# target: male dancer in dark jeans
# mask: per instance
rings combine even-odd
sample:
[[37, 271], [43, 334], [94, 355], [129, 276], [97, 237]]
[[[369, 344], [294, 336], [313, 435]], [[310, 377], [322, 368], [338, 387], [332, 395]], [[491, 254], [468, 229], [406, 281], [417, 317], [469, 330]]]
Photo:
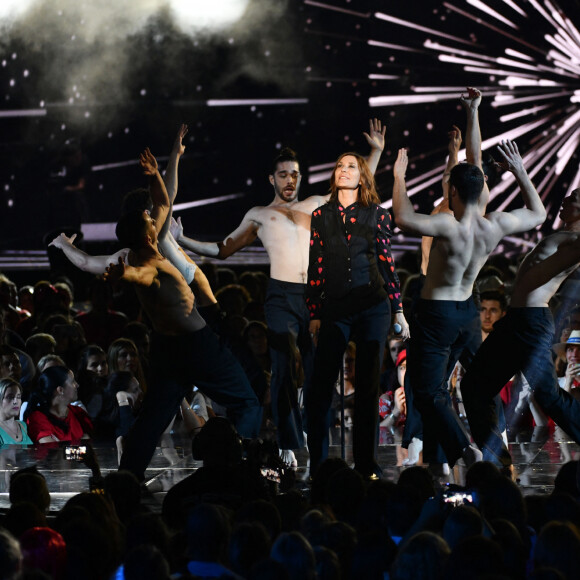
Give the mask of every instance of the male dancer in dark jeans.
[[[177, 243], [197, 254], [224, 259], [252, 243], [259, 238], [267, 252], [270, 262], [270, 281], [266, 298], [265, 312], [269, 333], [269, 344], [272, 361], [271, 396], [272, 415], [276, 426], [281, 458], [287, 465], [296, 466], [296, 460], [292, 450], [304, 447], [303, 430], [297, 394], [296, 347], [300, 350], [306, 383], [310, 378], [313, 359], [313, 347], [308, 328], [310, 319], [304, 296], [309, 256], [311, 213], [328, 200], [328, 196], [311, 196], [303, 200], [298, 199], [301, 177], [298, 161], [294, 152], [284, 148], [274, 160], [269, 180], [274, 190], [274, 199], [269, 205], [253, 207], [247, 212], [239, 226], [221, 242], [203, 242], [185, 237], [182, 230], [173, 231]], [[384, 147], [385, 129], [377, 119], [370, 121], [370, 131], [364, 135], [372, 149], [367, 163], [374, 174]]]
[[116, 232], [120, 242], [130, 248], [127, 265], [121, 256], [116, 264], [110, 264], [104, 276], [111, 281], [122, 279], [134, 284], [138, 297], [154, 328], [150, 359], [152, 380], [140, 413], [127, 437], [120, 467], [131, 471], [142, 479], [153, 454], [160, 435], [177, 411], [180, 402], [193, 383], [211, 398], [226, 408], [238, 431], [244, 437], [258, 436], [261, 420], [261, 407], [243, 371], [230, 352], [221, 345], [197, 311], [193, 293], [180, 273], [158, 250], [158, 236], [169, 214], [170, 202], [155, 159], [148, 149], [141, 155], [141, 165], [151, 180], [151, 196], [154, 209], [128, 213], [119, 220]]
[[[526, 207], [508, 212], [493, 212], [483, 217], [479, 204], [484, 185], [484, 177], [480, 167], [469, 163], [455, 165], [450, 174], [449, 204], [453, 214], [424, 215], [416, 213], [406, 191], [405, 176], [408, 160], [406, 149], [400, 149], [394, 169], [393, 207], [397, 224], [404, 230], [434, 237], [425, 281], [411, 323], [411, 338], [408, 350], [408, 370], [416, 404], [424, 423], [424, 444], [433, 441], [440, 443], [451, 467], [461, 456], [468, 466], [481, 458], [481, 452], [471, 445], [469, 437], [452, 407], [447, 387], [447, 379], [454, 365], [462, 353], [474, 354], [481, 341], [479, 313], [472, 298], [474, 280], [490, 254], [505, 235], [526, 231], [542, 223], [546, 214], [540, 198], [529, 178], [515, 144], [506, 140], [499, 149], [508, 169], [513, 173], [521, 189]], [[433, 457], [424, 457], [428, 462]]]
[[562, 203], [560, 215], [565, 227], [543, 239], [526, 257], [519, 268], [511, 298], [510, 306], [505, 316], [494, 324], [494, 329], [478, 351], [461, 384], [465, 409], [474, 440], [483, 451], [483, 458], [500, 465], [511, 465], [511, 458], [497, 426], [494, 397], [516, 372], [522, 372], [533, 392], [535, 400], [558, 425], [578, 443], [580, 443], [580, 402], [559, 386], [552, 359], [552, 346], [554, 335], [554, 323], [548, 304], [563, 282], [580, 264], [580, 189], [575, 189]]

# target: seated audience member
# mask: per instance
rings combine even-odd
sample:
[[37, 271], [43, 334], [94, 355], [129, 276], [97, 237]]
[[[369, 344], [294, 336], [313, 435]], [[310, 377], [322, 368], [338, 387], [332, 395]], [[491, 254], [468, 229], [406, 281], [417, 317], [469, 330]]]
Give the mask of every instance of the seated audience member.
[[51, 500], [45, 477], [39, 472], [36, 466], [32, 466], [17, 470], [11, 475], [10, 480], [9, 500], [12, 505], [25, 501], [33, 504], [44, 514], [50, 506]]
[[81, 354], [78, 371], [79, 374], [84, 371], [91, 373], [96, 376], [102, 378], [108, 377], [109, 371], [107, 355], [103, 349], [97, 345], [92, 345], [92, 344], [85, 347]]
[[107, 382], [108, 376], [108, 366], [106, 353], [99, 345], [88, 345], [82, 350], [77, 372], [77, 380], [79, 384], [79, 400], [84, 406], [91, 419], [95, 419], [101, 412], [103, 407], [103, 392]]
[[135, 321], [131, 321], [124, 327], [121, 337], [131, 340], [137, 348], [142, 363], [148, 361], [150, 353], [151, 331], [148, 326], [141, 322]]
[[553, 569], [561, 574], [561, 578], [570, 579], [577, 578], [580, 567], [580, 534], [577, 527], [568, 522], [559, 522], [553, 521], [545, 525], [540, 532], [533, 550], [532, 558], [534, 572], [546, 568]]
[[392, 390], [394, 391], [399, 385], [397, 375], [396, 362], [401, 351], [405, 349], [405, 343], [398, 335], [390, 334], [384, 351], [382, 363], [380, 383], [380, 389], [382, 393]]
[[65, 577], [67, 554], [67, 550], [65, 542], [61, 534], [48, 527], [35, 527], [24, 532], [19, 539], [23, 556], [23, 570], [40, 570], [48, 574], [51, 579], [56, 580], [63, 580]]
[[[341, 417], [342, 407], [344, 405], [345, 427], [350, 438], [352, 431], [355, 402], [356, 378], [356, 367], [355, 363], [356, 355], [356, 344], [353, 342], [348, 342], [343, 358], [343, 385], [340, 383], [340, 375], [332, 393], [331, 413], [333, 414], [333, 419], [331, 423], [331, 433], [334, 435], [332, 427], [340, 428], [341, 424]], [[343, 399], [341, 402], [341, 386], [343, 387]]]
[[95, 277], [89, 288], [89, 298], [91, 306], [89, 311], [80, 313], [74, 319], [83, 327], [87, 342], [97, 345], [104, 349], [108, 347], [111, 342], [120, 337], [123, 330], [129, 319], [124, 314], [110, 309], [109, 304], [112, 299], [112, 293], [111, 286], [102, 277]]
[[21, 311], [29, 313], [26, 315], [28, 316], [32, 315], [34, 308], [34, 303], [33, 299], [34, 289], [31, 285], [25, 285], [20, 287], [18, 291], [18, 304], [21, 310]]
[[265, 324], [259, 321], [251, 321], [246, 327], [243, 334], [243, 340], [260, 366], [267, 380], [268, 386], [270, 383], [272, 364], [269, 350], [268, 337], [268, 330]]
[[503, 555], [500, 546], [494, 541], [481, 535], [476, 535], [461, 539], [451, 552], [442, 578], [466, 579], [474, 577], [507, 578]]
[[16, 330], [21, 337], [25, 340], [41, 328], [47, 318], [58, 310], [58, 293], [55, 287], [46, 280], [41, 280], [36, 283], [34, 287], [33, 299], [34, 303], [33, 315], [21, 321]]
[[[363, 534], [359, 534], [357, 544], [353, 554], [350, 578], [381, 579], [388, 578], [389, 571], [396, 556], [397, 548], [384, 529], [375, 529]], [[329, 551], [330, 560], [321, 571], [318, 548], [314, 548], [317, 561], [318, 580], [337, 580], [343, 576], [339, 572], [337, 576], [334, 567], [333, 560], [339, 560], [333, 551]], [[322, 575], [320, 574], [330, 571], [331, 575]], [[328, 569], [329, 563], [331, 567]]]
[[19, 382], [22, 374], [22, 369], [16, 349], [6, 345], [0, 345], [0, 379], [9, 378]]
[[229, 553], [229, 561], [234, 572], [246, 578], [250, 570], [255, 564], [269, 556], [271, 545], [271, 541], [265, 527], [259, 523], [255, 522], [244, 522], [236, 526], [231, 535], [228, 551]]
[[194, 508], [187, 517], [186, 535], [187, 539], [187, 570], [193, 577], [230, 579], [241, 580], [241, 577], [235, 574], [225, 566], [227, 559], [227, 549], [231, 532], [231, 527], [229, 515], [223, 507], [207, 503], [201, 503]]
[[437, 580], [444, 577], [443, 572], [450, 554], [449, 546], [443, 539], [435, 533], [424, 531], [413, 536], [401, 548], [391, 568], [391, 580]]
[[138, 381], [140, 386], [145, 393], [146, 391], [146, 380], [137, 347], [133, 341], [125, 338], [120, 338], [113, 341], [109, 347], [108, 352], [108, 361], [109, 373], [120, 371], [128, 371], [132, 373]]
[[0, 528], [0, 569], [2, 578], [8, 580], [16, 580], [21, 577], [22, 561], [22, 555], [19, 542], [11, 533], [4, 529]]
[[[15, 354], [19, 362], [20, 376], [16, 379], [24, 386], [30, 383], [33, 379], [35, 375], [34, 363], [29, 354], [25, 352], [25, 342], [16, 334], [5, 327], [4, 318], [4, 313], [0, 308], [0, 378], [4, 377], [7, 370], [2, 364], [3, 360], [3, 356], [7, 355], [11, 357]], [[10, 373], [8, 376], [12, 376]]]
[[126, 435], [134, 421], [136, 415], [140, 408], [143, 396], [143, 392], [137, 380], [131, 372], [125, 371], [118, 371], [112, 373], [109, 377], [108, 381], [104, 394], [104, 401], [100, 418], [101, 421], [110, 427], [114, 428], [114, 436], [118, 437]]
[[31, 502], [25, 500], [12, 504], [5, 514], [3, 521], [3, 527], [12, 533], [16, 538], [20, 538], [23, 533], [30, 529], [37, 527], [44, 527], [48, 526], [46, 514], [41, 511], [38, 507]]
[[580, 362], [580, 330], [572, 330], [566, 341], [554, 345], [553, 348], [557, 355], [566, 359], [566, 367], [564, 377], [559, 377], [559, 383], [560, 387], [578, 397], [580, 397]]
[[57, 515], [55, 527], [62, 535], [66, 542], [68, 555], [67, 574], [68, 579], [107, 580], [113, 577], [114, 571], [118, 568], [123, 552], [124, 529], [116, 514], [112, 503], [105, 495], [98, 493], [82, 492], [71, 497]]
[[72, 282], [68, 277], [61, 275], [54, 282], [54, 286], [57, 292], [58, 297], [57, 300], [57, 310], [69, 317], [74, 317], [78, 312], [74, 307], [74, 287]]
[[[53, 354], [49, 354], [42, 357], [38, 362], [36, 366], [36, 374], [37, 376], [43, 373], [46, 369], [51, 367], [56, 366], [66, 367], [66, 363], [59, 355]], [[20, 417], [22, 421], [28, 405], [28, 400], [30, 396], [30, 391], [26, 388], [23, 394], [23, 404], [22, 404]]]
[[279, 511], [274, 503], [263, 499], [247, 501], [235, 514], [237, 524], [244, 523], [257, 523], [262, 525], [266, 530], [272, 543], [277, 538], [282, 528], [282, 523]]
[[[395, 390], [391, 390], [384, 393], [379, 397], [380, 432], [379, 437], [379, 444], [389, 444], [396, 443], [397, 465], [411, 465], [419, 461], [419, 457], [415, 458], [411, 457], [412, 463], [408, 457], [408, 451], [401, 447], [402, 434], [405, 420], [406, 410], [406, 406], [404, 386], [404, 379], [406, 371], [406, 350], [400, 351], [396, 361], [397, 377], [397, 386]], [[421, 439], [415, 438], [410, 447], [413, 452], [420, 453], [422, 444]]]
[[285, 566], [289, 573], [291, 580], [315, 580], [317, 576], [316, 573], [316, 563], [314, 553], [312, 548], [303, 535], [298, 532], [291, 532], [287, 533], [282, 533], [274, 543], [271, 550], [270, 556], [272, 559], [281, 563]]
[[90, 438], [93, 428], [89, 415], [80, 407], [71, 404], [78, 399], [78, 386], [71, 371], [65, 367], [55, 366], [45, 370], [39, 377], [36, 390], [32, 393], [25, 414], [31, 439], [37, 443], [49, 443], [63, 441], [77, 442], [81, 440]]
[[87, 344], [82, 327], [76, 322], [67, 321], [61, 314], [48, 318], [44, 331], [50, 334], [54, 337], [56, 342], [55, 353], [62, 357], [70, 368], [75, 368], [81, 351]]
[[472, 505], [459, 505], [451, 510], [445, 521], [442, 532], [442, 536], [452, 551], [456, 546], [462, 539], [482, 535], [484, 530], [483, 521], [479, 512]]
[[37, 371], [40, 375], [45, 370], [53, 366], [66, 366], [64, 360], [59, 356], [55, 354], [46, 355], [39, 360], [37, 364]]
[[26, 341], [26, 351], [31, 357], [35, 365], [36, 365], [41, 358], [46, 355], [55, 353], [56, 345], [56, 341], [52, 335], [45, 333], [38, 333], [29, 337]]
[[[136, 531], [142, 538], [148, 529], [146, 525], [136, 525], [137, 519], [141, 516], [161, 517], [156, 514], [149, 513], [141, 504], [140, 483], [134, 474], [128, 471], [119, 470], [109, 472], [105, 477], [103, 483], [103, 488], [106, 495], [110, 499], [121, 522], [127, 526], [127, 548], [131, 541], [131, 530]], [[158, 542], [161, 538], [161, 533], [156, 530], [154, 536]], [[168, 535], [167, 530], [163, 533]], [[128, 525], [131, 520], [131, 526]]]
[[157, 547], [150, 545], [140, 545], [129, 551], [125, 557], [122, 576], [124, 580], [170, 580], [175, 577], [170, 574], [170, 568], [169, 564], [164, 556]]
[[22, 401], [22, 387], [18, 382], [11, 378], [0, 379], [0, 445], [17, 444], [33, 444], [32, 440], [28, 435], [26, 424], [19, 420]]
[[496, 290], [482, 292], [480, 296], [480, 315], [482, 330], [482, 340], [485, 340], [493, 328], [494, 323], [496, 322], [506, 314], [507, 306], [506, 296], [502, 291]]
[[7, 278], [4, 274], [0, 273], [0, 310], [4, 311], [6, 323], [10, 329], [14, 329], [18, 326], [19, 322], [28, 316], [28, 313], [22, 312], [17, 303], [17, 288], [14, 282]]
[[194, 460], [203, 460], [203, 466], [169, 490], [163, 502], [163, 516], [169, 527], [176, 530], [183, 529], [189, 511], [201, 502], [205, 494], [211, 494], [214, 502], [222, 504], [231, 509], [237, 509], [246, 501], [269, 498], [268, 488], [258, 469], [246, 461], [242, 461], [242, 441], [231, 422], [224, 417], [212, 417], [202, 428], [197, 436], [193, 439], [192, 452]]

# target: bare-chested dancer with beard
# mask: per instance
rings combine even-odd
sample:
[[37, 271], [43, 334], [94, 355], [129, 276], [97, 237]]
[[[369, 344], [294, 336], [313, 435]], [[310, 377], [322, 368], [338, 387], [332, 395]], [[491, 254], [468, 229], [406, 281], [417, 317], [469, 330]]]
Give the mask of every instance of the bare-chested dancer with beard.
[[[224, 259], [252, 243], [259, 238], [267, 252], [270, 262], [270, 280], [265, 306], [272, 360], [271, 397], [273, 418], [278, 430], [278, 439], [282, 459], [288, 464], [296, 464], [292, 450], [304, 447], [303, 432], [297, 396], [296, 347], [300, 350], [306, 382], [311, 374], [313, 350], [309, 327], [310, 316], [304, 298], [309, 260], [311, 213], [329, 200], [327, 196], [311, 196], [301, 201], [298, 200], [301, 177], [298, 159], [292, 150], [284, 148], [274, 160], [269, 180], [274, 190], [274, 199], [269, 205], [254, 207], [247, 212], [238, 228], [221, 242], [203, 242], [184, 237], [182, 229], [172, 231], [179, 244], [201, 255]], [[374, 174], [384, 146], [385, 129], [377, 119], [370, 122], [370, 131], [364, 135], [372, 149], [367, 163]], [[398, 321], [403, 327], [403, 333], [409, 331], [405, 319]]]

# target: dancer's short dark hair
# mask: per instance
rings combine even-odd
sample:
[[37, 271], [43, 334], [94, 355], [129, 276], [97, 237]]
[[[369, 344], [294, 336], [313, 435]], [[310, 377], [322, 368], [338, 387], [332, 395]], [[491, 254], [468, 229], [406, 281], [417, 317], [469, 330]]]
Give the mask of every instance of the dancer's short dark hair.
[[122, 216], [118, 221], [115, 232], [118, 239], [122, 246], [127, 247], [134, 250], [139, 248], [143, 243], [143, 239], [146, 229], [146, 223], [143, 210], [139, 211], [133, 211]]
[[458, 193], [459, 198], [467, 205], [472, 205], [478, 202], [484, 186], [484, 176], [481, 170], [475, 165], [468, 163], [461, 163], [454, 166], [451, 171], [449, 181], [450, 185], [455, 187]]
[[275, 174], [278, 164], [286, 162], [294, 162], [299, 163], [296, 152], [291, 149], [286, 147], [286, 148], [281, 149], [279, 153], [274, 157], [271, 168], [271, 175]]

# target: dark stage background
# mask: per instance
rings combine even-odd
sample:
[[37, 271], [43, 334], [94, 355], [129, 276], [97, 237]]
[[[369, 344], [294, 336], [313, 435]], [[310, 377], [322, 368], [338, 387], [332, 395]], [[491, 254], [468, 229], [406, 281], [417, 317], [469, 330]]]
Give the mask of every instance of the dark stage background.
[[[503, 137], [515, 138], [550, 213], [542, 232], [558, 226], [557, 209], [566, 192], [579, 185], [580, 91], [580, 3], [576, 0], [504, 0], [431, 2], [271, 0], [115, 1], [3, 0], [0, 9], [0, 251], [43, 249], [45, 234], [75, 222], [74, 210], [59, 210], [55, 201], [60, 185], [63, 148], [78, 141], [92, 170], [86, 192], [88, 222], [115, 222], [123, 193], [145, 183], [135, 159], [146, 145], [164, 162], [180, 122], [190, 125], [186, 156], [181, 160], [178, 214], [192, 237], [217, 240], [235, 228], [249, 207], [270, 202], [273, 193], [267, 179], [271, 160], [282, 145], [298, 150], [303, 176], [301, 196], [325, 193], [333, 160], [344, 150], [368, 151], [361, 131], [368, 130], [368, 118], [377, 116], [387, 124], [387, 146], [376, 177], [382, 197], [389, 204], [392, 184], [391, 165], [400, 146], [410, 148], [409, 189], [418, 208], [428, 213], [441, 194], [439, 183], [446, 158], [446, 134], [451, 124], [466, 125], [457, 98], [466, 85], [478, 86], [485, 93], [480, 113], [485, 148], [493, 148]], [[493, 193], [490, 209], [517, 207], [520, 203], [513, 180], [508, 176]], [[520, 240], [508, 240], [498, 251], [521, 253]], [[398, 248], [413, 247], [414, 240], [398, 236]]]

